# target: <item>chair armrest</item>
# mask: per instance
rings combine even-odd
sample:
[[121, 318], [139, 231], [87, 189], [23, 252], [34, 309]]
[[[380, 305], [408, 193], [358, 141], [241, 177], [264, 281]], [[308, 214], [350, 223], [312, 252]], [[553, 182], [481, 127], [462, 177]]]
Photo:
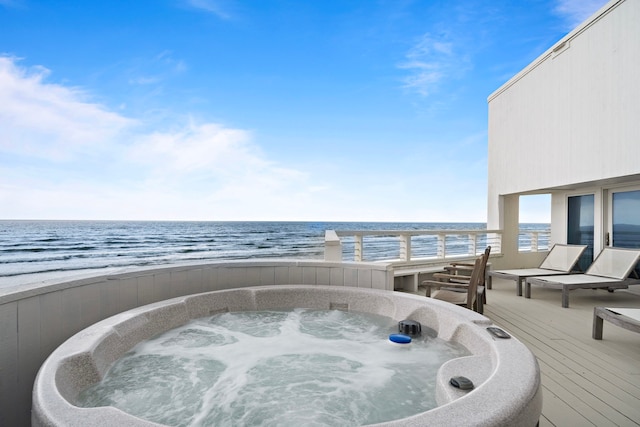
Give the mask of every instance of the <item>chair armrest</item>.
[[444, 273], [434, 273], [432, 276], [434, 280], [445, 282], [449, 280], [453, 275], [452, 274]]
[[468, 288], [468, 284], [464, 283], [448, 282], [435, 281], [429, 280], [421, 281], [421, 285], [426, 288], [426, 296], [429, 297], [432, 289], [449, 288], [465, 289]]
[[426, 280], [421, 282], [422, 286], [426, 287], [426, 297], [430, 297], [432, 288], [437, 289], [444, 285], [447, 285], [447, 282], [436, 281], [432, 280]]
[[424, 286], [436, 288], [440, 288], [438, 287], [449, 285], [447, 284], [449, 283], [445, 282], [430, 280], [425, 280], [421, 282], [421, 285]]
[[451, 288], [464, 289], [468, 288], [468, 284], [467, 283], [463, 283], [449, 282], [450, 283], [445, 283], [440, 287], [445, 288]]
[[456, 283], [463, 284], [467, 284], [469, 283], [471, 278], [467, 276], [453, 276], [449, 281], [449, 283]]
[[469, 282], [470, 280], [470, 276], [460, 275], [456, 274], [436, 273], [432, 275], [434, 279], [442, 282], [445, 283], [453, 281], [460, 282]]
[[470, 276], [457, 274], [438, 273], [434, 273], [432, 277], [439, 280], [441, 279], [446, 280], [454, 279], [461, 280], [470, 280]]
[[466, 274], [468, 274], [472, 271], [474, 266], [470, 265], [452, 264], [452, 265], [444, 267], [445, 270], [451, 274], [460, 274], [460, 272], [462, 272]]

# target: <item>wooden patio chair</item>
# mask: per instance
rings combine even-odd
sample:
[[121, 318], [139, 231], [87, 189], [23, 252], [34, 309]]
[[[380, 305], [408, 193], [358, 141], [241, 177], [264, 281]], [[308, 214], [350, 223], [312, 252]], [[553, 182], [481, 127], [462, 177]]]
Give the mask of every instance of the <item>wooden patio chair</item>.
[[[474, 262], [452, 262], [449, 266], [443, 267], [448, 273], [437, 273], [433, 275], [434, 279], [442, 278], [448, 279], [451, 275], [457, 276], [461, 276], [457, 279], [468, 281], [474, 266]], [[490, 255], [491, 250], [491, 246], [489, 246], [485, 249], [484, 253], [487, 257], [487, 262]], [[485, 268], [485, 275], [486, 273], [486, 266]]]
[[[472, 273], [474, 267], [474, 263], [455, 262], [444, 268], [449, 273], [436, 273], [432, 276], [434, 280], [447, 283], [468, 284], [471, 278], [470, 274]], [[491, 250], [491, 246], [488, 246], [484, 252], [484, 256], [485, 256], [481, 281], [479, 285], [481, 287], [480, 292], [482, 296], [482, 303], [483, 305], [487, 303], [486, 291], [487, 265]], [[447, 289], [459, 292], [465, 292], [465, 289], [461, 287], [451, 288], [453, 287], [443, 287], [443, 289]]]
[[[484, 292], [484, 287], [479, 285], [482, 283], [484, 272], [486, 265], [487, 256], [483, 254], [475, 261], [471, 275], [467, 283], [446, 282], [435, 280], [422, 281], [422, 284], [428, 288], [425, 296], [459, 305], [475, 311], [481, 314], [483, 313], [483, 300], [482, 295]], [[430, 289], [435, 288], [433, 292]]]

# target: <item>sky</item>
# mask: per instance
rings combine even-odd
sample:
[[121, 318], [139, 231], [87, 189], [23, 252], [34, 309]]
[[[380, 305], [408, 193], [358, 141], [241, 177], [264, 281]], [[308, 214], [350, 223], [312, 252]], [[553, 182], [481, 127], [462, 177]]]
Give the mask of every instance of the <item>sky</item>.
[[[181, 0], [90, 1], [0, 0], [0, 219], [191, 220], [232, 221], [348, 221], [486, 222], [487, 204], [487, 97], [571, 30], [605, 4], [605, 0]], [[523, 203], [520, 222], [549, 222], [549, 197], [533, 195]]]

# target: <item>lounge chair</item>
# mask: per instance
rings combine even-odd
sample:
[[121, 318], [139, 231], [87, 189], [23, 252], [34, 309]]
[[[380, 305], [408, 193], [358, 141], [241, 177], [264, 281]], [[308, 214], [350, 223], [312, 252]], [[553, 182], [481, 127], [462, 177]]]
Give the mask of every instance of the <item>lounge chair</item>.
[[488, 272], [489, 280], [494, 277], [509, 280], [515, 280], [517, 287], [517, 295], [522, 297], [522, 286], [524, 281], [527, 277], [553, 275], [570, 274], [580, 257], [587, 247], [586, 245], [555, 244], [548, 253], [538, 268], [511, 269], [509, 270], [491, 270]]
[[[426, 297], [442, 300], [454, 304], [464, 306], [469, 309], [474, 310], [482, 314], [483, 312], [483, 302], [482, 295], [484, 291], [484, 286], [479, 286], [482, 282], [487, 260], [488, 257], [483, 254], [475, 261], [469, 282], [465, 284], [453, 282], [431, 281], [423, 281], [422, 284], [427, 287]], [[466, 291], [466, 293], [451, 289], [440, 289], [444, 287], [449, 288], [459, 288]], [[438, 288], [432, 292], [430, 288]]]
[[640, 308], [616, 308], [594, 307], [592, 338], [598, 340], [602, 340], [603, 330], [603, 320], [606, 320], [616, 325], [629, 330], [640, 333]]
[[531, 298], [531, 285], [533, 284], [551, 288], [562, 289], [562, 307], [566, 308], [569, 306], [568, 291], [575, 289], [588, 289], [605, 288], [611, 291], [615, 289], [625, 289], [631, 284], [640, 284], [640, 280], [632, 279], [628, 277], [640, 259], [640, 249], [629, 249], [608, 247], [603, 249], [588, 269], [584, 274], [577, 274], [535, 277], [529, 277], [525, 279], [525, 298]]

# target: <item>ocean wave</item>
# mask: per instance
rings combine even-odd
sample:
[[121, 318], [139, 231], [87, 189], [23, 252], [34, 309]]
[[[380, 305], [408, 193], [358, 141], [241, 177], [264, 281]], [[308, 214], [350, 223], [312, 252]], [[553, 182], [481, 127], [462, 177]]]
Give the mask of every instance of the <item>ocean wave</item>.
[[[259, 222], [141, 222], [97, 221], [0, 221], [0, 277], [32, 274], [103, 269], [119, 267], [158, 265], [187, 261], [228, 260], [263, 258], [283, 258], [322, 259], [324, 252], [324, 234], [326, 229], [353, 230], [483, 229], [486, 224], [424, 223], [349, 223]], [[398, 257], [398, 240], [397, 236], [365, 238], [365, 260], [373, 260]], [[433, 236], [416, 236], [413, 247], [416, 256], [430, 256], [436, 253], [437, 238]], [[346, 236], [343, 240], [344, 260], [353, 259], [354, 239]], [[466, 249], [466, 240], [455, 238], [451, 250]], [[537, 225], [538, 229], [548, 228], [548, 225]]]

